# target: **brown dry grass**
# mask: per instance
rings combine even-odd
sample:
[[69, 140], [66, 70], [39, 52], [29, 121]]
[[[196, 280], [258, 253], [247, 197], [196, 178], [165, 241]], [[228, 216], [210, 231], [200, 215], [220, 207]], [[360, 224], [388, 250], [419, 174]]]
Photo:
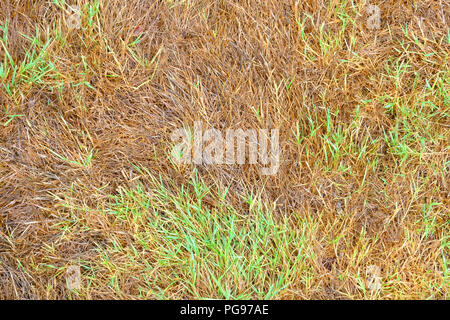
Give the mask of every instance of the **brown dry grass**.
[[[433, 0], [371, 1], [380, 6], [382, 14], [381, 30], [367, 29], [366, 3], [357, 0], [253, 1], [73, 1], [83, 10], [81, 30], [67, 28], [68, 12], [51, 1], [6, 0], [0, 3], [0, 24], [8, 23], [8, 42], [0, 47], [0, 60], [5, 66], [29, 62], [26, 51], [34, 47], [28, 37], [35, 37], [37, 53], [50, 41], [37, 65], [6, 74], [0, 89], [0, 165], [0, 298], [24, 299], [149, 298], [255, 298], [304, 299], [379, 298], [386, 299], [449, 298], [449, 60], [450, 38], [448, 1]], [[176, 215], [198, 202], [214, 217], [238, 216], [237, 228], [252, 230], [244, 221], [268, 212], [275, 221], [266, 242], [268, 253], [254, 253], [262, 259], [255, 272], [231, 260], [228, 269], [210, 261], [217, 252], [201, 244], [197, 257], [185, 247], [169, 255], [164, 249], [178, 244], [146, 220], [161, 212]], [[198, 120], [214, 128], [279, 128], [283, 160], [276, 176], [262, 176], [257, 165], [220, 166], [174, 165], [169, 159], [172, 131]], [[70, 265], [81, 265], [82, 288], [68, 291], [64, 273]], [[381, 290], [367, 290], [371, 264], [380, 267]], [[200, 200], [195, 188], [199, 185], [213, 188]], [[277, 233], [288, 230], [293, 237], [278, 243]], [[191, 224], [201, 230], [201, 216]], [[228, 186], [229, 190], [225, 200], [218, 195]], [[247, 254], [245, 243], [239, 252]]]

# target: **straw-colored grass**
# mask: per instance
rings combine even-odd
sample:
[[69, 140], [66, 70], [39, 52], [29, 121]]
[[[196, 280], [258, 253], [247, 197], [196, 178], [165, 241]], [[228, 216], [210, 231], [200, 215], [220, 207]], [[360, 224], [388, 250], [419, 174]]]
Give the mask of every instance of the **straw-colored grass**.
[[[450, 8], [447, 0], [391, 0], [366, 2], [357, 0], [223, 1], [11, 0], [0, 1], [0, 299], [179, 299], [183, 298], [275, 299], [449, 299], [450, 100], [449, 96]], [[171, 133], [180, 128], [191, 128], [196, 120], [206, 127], [220, 129], [279, 129], [281, 153], [279, 172], [262, 176], [259, 165], [213, 165], [177, 164], [171, 157]], [[368, 4], [378, 5], [381, 13], [380, 29], [369, 28]], [[81, 283], [76, 288], [69, 286], [66, 271], [72, 266], [80, 267]], [[75, 3], [81, 12], [78, 18]]]

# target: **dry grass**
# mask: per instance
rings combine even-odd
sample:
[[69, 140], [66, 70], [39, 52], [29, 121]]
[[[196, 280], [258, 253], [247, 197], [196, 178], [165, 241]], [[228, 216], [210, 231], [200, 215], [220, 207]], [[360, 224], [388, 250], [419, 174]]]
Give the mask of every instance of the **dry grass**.
[[[249, 298], [297, 299], [388, 299], [449, 298], [449, 97], [450, 7], [445, 0], [372, 0], [382, 8], [381, 29], [368, 30], [366, 4], [358, 0], [252, 1], [130, 1], [73, 0], [82, 10], [81, 29], [68, 29], [69, 9], [63, 0], [9, 0], [0, 2], [0, 108], [0, 298], [24, 299]], [[263, 177], [257, 165], [178, 165], [170, 161], [171, 132], [198, 120], [214, 128], [280, 128], [281, 162], [277, 175]], [[78, 290], [67, 290], [65, 272], [70, 265], [81, 266], [82, 285]], [[378, 266], [381, 289], [372, 291], [368, 285]]]

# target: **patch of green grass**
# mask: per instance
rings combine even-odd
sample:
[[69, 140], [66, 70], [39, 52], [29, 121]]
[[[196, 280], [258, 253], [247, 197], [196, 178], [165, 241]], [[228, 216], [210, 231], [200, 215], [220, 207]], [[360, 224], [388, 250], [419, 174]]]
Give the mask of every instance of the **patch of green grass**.
[[21, 35], [25, 38], [30, 41], [31, 44], [28, 50], [25, 51], [24, 58], [21, 63], [16, 63], [8, 51], [8, 39], [7, 35], [8, 25], [6, 21], [4, 24], [0, 24], [0, 29], [4, 35], [0, 40], [0, 44], [5, 52], [4, 59], [0, 67], [0, 76], [2, 80], [2, 84], [8, 95], [12, 96], [19, 85], [42, 85], [44, 82], [44, 77], [55, 71], [55, 67], [53, 63], [47, 59], [46, 51], [52, 40], [50, 38], [44, 43], [38, 29], [36, 29], [36, 34], [32, 37]]
[[[259, 198], [251, 195], [246, 200], [249, 206], [248, 212], [238, 212], [232, 207], [226, 204], [226, 192], [215, 193], [196, 176], [188, 186], [173, 192], [159, 180], [153, 178], [154, 188], [146, 193], [141, 186], [131, 189], [121, 188], [119, 194], [112, 197], [110, 205], [102, 211], [104, 215], [112, 216], [122, 223], [126, 223], [135, 232], [131, 235], [134, 240], [125, 246], [119, 241], [115, 241], [107, 248], [99, 249], [103, 260], [102, 264], [107, 266], [114, 275], [121, 272], [124, 264], [135, 265], [145, 251], [151, 252], [153, 262], [142, 275], [149, 287], [142, 288], [148, 295], [160, 298], [170, 298], [169, 292], [176, 291], [178, 295], [189, 295], [200, 299], [213, 297], [226, 299], [275, 298], [294, 283], [306, 281], [311, 274], [313, 253], [308, 242], [307, 233], [314, 230], [314, 223], [301, 215], [293, 215], [288, 218], [275, 217], [271, 208], [262, 204]], [[209, 205], [205, 198], [220, 200], [216, 208]], [[120, 291], [113, 276], [108, 285]], [[120, 260], [112, 261], [111, 257], [117, 255], [126, 255]], [[160, 283], [148, 282], [150, 273]]]

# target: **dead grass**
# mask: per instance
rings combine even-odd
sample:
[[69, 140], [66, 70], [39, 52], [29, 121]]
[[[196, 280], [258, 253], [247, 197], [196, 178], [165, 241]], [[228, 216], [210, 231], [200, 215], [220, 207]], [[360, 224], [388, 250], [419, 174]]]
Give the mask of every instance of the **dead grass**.
[[[438, 0], [371, 1], [383, 12], [380, 30], [367, 29], [366, 3], [354, 0], [310, 1], [84, 1], [29, 1], [13, 0], [0, 2], [0, 76], [0, 209], [0, 299], [268, 298], [275, 299], [449, 299], [449, 66], [450, 38], [448, 2]], [[193, 125], [194, 120], [222, 130], [229, 128], [279, 128], [283, 160], [276, 176], [262, 176], [256, 165], [176, 165], [170, 161], [171, 133], [177, 128]], [[81, 266], [81, 288], [68, 291], [64, 272], [72, 265]], [[81, 29], [68, 29], [69, 3], [82, 9]], [[372, 291], [368, 285], [378, 267], [381, 289]]]

